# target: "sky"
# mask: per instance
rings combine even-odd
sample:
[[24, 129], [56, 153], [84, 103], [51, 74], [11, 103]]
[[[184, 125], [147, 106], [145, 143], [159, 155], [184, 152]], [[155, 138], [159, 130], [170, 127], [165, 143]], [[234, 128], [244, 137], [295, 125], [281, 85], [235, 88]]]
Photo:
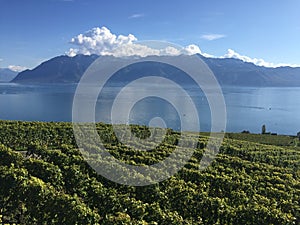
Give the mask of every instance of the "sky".
[[42, 62], [56, 56], [66, 54], [72, 56], [80, 53], [87, 54], [106, 54], [110, 51], [115, 51], [116, 46], [121, 46], [126, 53], [128, 46], [138, 48], [137, 41], [152, 40], [166, 41], [181, 45], [186, 52], [197, 52], [212, 57], [228, 57], [237, 58], [263, 66], [300, 65], [300, 0], [253, 0], [249, 1], [229, 0], [129, 0], [38, 0], [0, 0], [0, 68], [8, 67], [15, 70], [21, 70], [25, 68], [34, 68]]

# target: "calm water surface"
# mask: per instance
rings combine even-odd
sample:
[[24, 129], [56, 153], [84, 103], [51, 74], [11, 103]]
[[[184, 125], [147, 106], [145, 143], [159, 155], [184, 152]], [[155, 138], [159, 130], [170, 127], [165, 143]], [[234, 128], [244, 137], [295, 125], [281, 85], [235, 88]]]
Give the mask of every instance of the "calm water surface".
[[[225, 99], [227, 114], [227, 126], [226, 130], [230, 132], [239, 132], [246, 130], [256, 133], [260, 133], [262, 124], [266, 125], [267, 131], [274, 132], [281, 134], [296, 134], [300, 129], [300, 88], [290, 87], [281, 88], [273, 87], [264, 88], [244, 87], [222, 87]], [[10, 84], [2, 83], [0, 86], [0, 120], [7, 120], [50, 121], [72, 121], [72, 105], [76, 84], [63, 85], [59, 84], [43, 85], [32, 85]], [[166, 126], [180, 131], [180, 120], [177, 112], [173, 105], [165, 100], [150, 96], [138, 102], [132, 107], [127, 123], [150, 124], [154, 125], [152, 118], [162, 118]], [[199, 113], [200, 123], [200, 130], [209, 132], [211, 123], [210, 110], [205, 96], [201, 91], [191, 86], [185, 87], [188, 93], [193, 99]], [[111, 107], [116, 95], [121, 89], [117, 87], [111, 87], [104, 90], [97, 100], [95, 119], [98, 121], [111, 122]], [[127, 96], [121, 96], [120, 101], [123, 105], [130, 101], [131, 96], [142, 94], [148, 86], [141, 86], [140, 88], [127, 91]], [[185, 108], [187, 99], [183, 96], [176, 96], [176, 102]], [[169, 96], [178, 94], [170, 87], [155, 90], [158, 91], [167, 92]], [[193, 118], [187, 118], [189, 130], [197, 130]], [[119, 107], [118, 114], [122, 115], [122, 107]]]

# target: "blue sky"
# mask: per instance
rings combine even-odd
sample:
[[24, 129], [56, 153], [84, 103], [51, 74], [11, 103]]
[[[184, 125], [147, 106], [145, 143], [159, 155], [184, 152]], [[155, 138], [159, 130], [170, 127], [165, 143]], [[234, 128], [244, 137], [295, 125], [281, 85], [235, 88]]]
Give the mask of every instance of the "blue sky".
[[112, 0], [108, 1], [98, 0], [28, 0], [24, 1], [14, 0], [0, 0], [0, 67], [6, 67], [14, 65], [31, 68], [36, 66], [42, 62], [55, 56], [65, 54], [70, 48], [79, 47], [70, 43], [71, 39], [93, 28], [106, 26], [112, 34], [127, 36], [131, 33], [137, 40], [160, 40], [169, 41], [184, 46], [192, 44], [198, 45], [202, 52], [217, 56], [228, 55], [228, 49], [232, 49], [236, 57], [258, 58], [274, 64], [283, 63], [300, 65], [300, 0], [254, 0], [250, 1], [228, 0], [159, 0]]

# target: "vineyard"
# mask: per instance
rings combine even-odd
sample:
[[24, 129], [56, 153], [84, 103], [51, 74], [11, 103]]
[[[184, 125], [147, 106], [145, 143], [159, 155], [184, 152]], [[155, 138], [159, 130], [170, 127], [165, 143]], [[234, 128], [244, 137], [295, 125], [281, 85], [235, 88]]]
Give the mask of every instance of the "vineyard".
[[[247, 134], [226, 134], [219, 153], [211, 165], [203, 170], [199, 170], [199, 163], [205, 151], [208, 140], [207, 134], [190, 133], [184, 137], [197, 143], [190, 161], [177, 173], [168, 179], [154, 185], [136, 187], [117, 184], [96, 173], [84, 159], [76, 144], [71, 123], [0, 121], [0, 224], [63, 224], [68, 225], [105, 224], [177, 224], [255, 224], [259, 225], [300, 224], [300, 150], [295, 137]], [[139, 143], [133, 143], [136, 149], [127, 147], [118, 140], [114, 133], [111, 125], [99, 123], [95, 126], [106, 149], [116, 158], [130, 165], [151, 165], [165, 159], [174, 151], [181, 134], [170, 129], [166, 129], [166, 135], [161, 145], [155, 146], [149, 141], [148, 146], [154, 149], [147, 151], [138, 151]], [[148, 127], [131, 125], [131, 131], [137, 137], [144, 139], [150, 136]]]

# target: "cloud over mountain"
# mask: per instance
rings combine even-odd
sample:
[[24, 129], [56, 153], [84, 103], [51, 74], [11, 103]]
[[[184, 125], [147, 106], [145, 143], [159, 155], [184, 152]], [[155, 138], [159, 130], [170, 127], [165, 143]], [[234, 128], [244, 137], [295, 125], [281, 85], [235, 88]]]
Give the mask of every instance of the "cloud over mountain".
[[270, 67], [277, 67], [286, 66], [295, 67], [299, 67], [300, 65], [287, 64], [281, 63], [277, 64], [264, 61], [266, 60], [261, 59], [253, 58], [243, 55], [240, 54], [231, 49], [228, 49], [227, 53], [223, 56], [219, 57], [222, 58], [234, 58], [242, 60], [242, 61], [252, 63], [259, 66]]
[[123, 35], [116, 35], [112, 33], [108, 28], [104, 27], [97, 27], [83, 34], [80, 34], [75, 37], [71, 39], [70, 43], [76, 46], [76, 48], [70, 48], [66, 55], [73, 56], [80, 54], [89, 55], [93, 54], [102, 55], [111, 55], [120, 57], [123, 56], [129, 56], [136, 55], [144, 57], [151, 55], [167, 55], [192, 54], [201, 53], [201, 51], [197, 45], [189, 45], [181, 49], [177, 47], [172, 46], [168, 46], [163, 48], [156, 48], [150, 47], [142, 43], [137, 42], [138, 40], [133, 34]]
[[133, 44], [132, 43], [138, 39], [134, 35], [130, 34], [126, 36], [122, 35], [117, 36], [111, 33], [109, 29], [105, 27], [100, 27], [102, 28], [97, 27], [89, 31], [84, 34], [80, 34], [77, 36], [71, 39], [70, 43], [71, 43], [78, 47], [77, 49], [70, 48], [68, 55], [73, 56], [79, 53], [87, 55], [93, 54], [106, 55], [110, 54], [113, 50], [121, 46]]
[[[171, 44], [169, 46], [157, 48], [144, 42], [138, 42], [138, 39], [133, 34], [123, 35], [117, 35], [112, 33], [108, 28], [103, 26], [104, 27], [97, 27], [90, 30], [71, 39], [70, 43], [76, 47], [70, 49], [65, 53], [69, 56], [75, 56], [79, 54], [89, 55], [93, 54], [100, 55], [112, 55], [117, 57], [130, 56], [138, 56], [145, 57], [151, 55], [161, 56], [162, 55], [177, 55], [184, 54], [188, 55], [197, 54], [197, 53], [210, 58], [234, 58], [239, 59], [245, 62], [249, 62], [259, 66], [270, 67], [277, 67], [284, 66], [299, 67], [299, 65], [283, 64], [284, 63], [276, 64], [268, 62], [262, 59], [254, 58], [242, 55], [231, 49], [228, 49], [228, 52], [222, 56], [215, 56], [205, 53], [200, 50], [199, 46], [192, 44], [182, 48]], [[226, 36], [222, 34], [207, 34], [200, 37], [207, 40], [217, 40]], [[137, 14], [132, 17], [138, 17]]]
[[8, 68], [13, 71], [16, 72], [20, 72], [26, 70], [27, 68], [22, 66], [14, 65], [9, 65]]

